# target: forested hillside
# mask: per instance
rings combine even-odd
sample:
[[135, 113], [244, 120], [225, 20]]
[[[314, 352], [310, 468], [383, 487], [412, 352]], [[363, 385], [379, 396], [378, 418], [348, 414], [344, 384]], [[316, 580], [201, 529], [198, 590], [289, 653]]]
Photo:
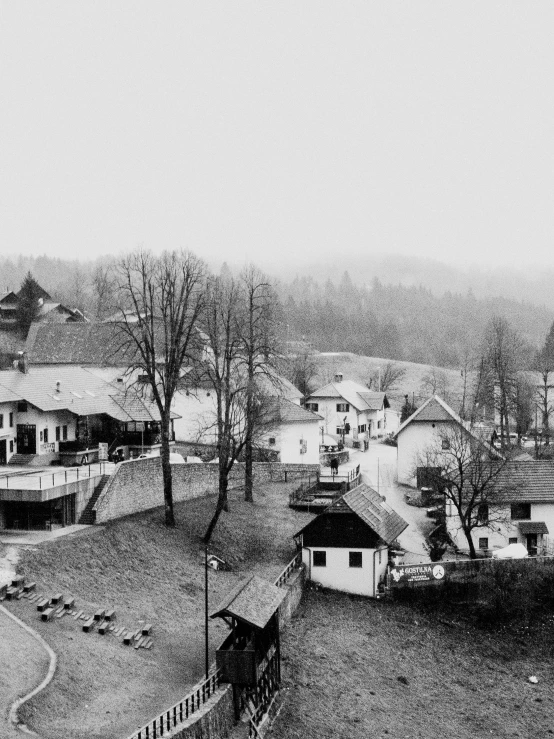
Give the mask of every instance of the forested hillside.
[[[444, 289], [450, 284], [446, 279], [438, 280], [435, 288], [387, 282], [386, 273], [381, 280], [374, 278], [368, 285], [362, 282], [364, 273], [336, 272], [334, 279], [319, 282], [311, 276], [300, 276], [288, 282], [270, 274], [277, 287], [277, 292], [283, 307], [284, 338], [290, 340], [304, 340], [318, 351], [342, 351], [447, 367], [458, 367], [468, 352], [474, 354], [478, 351], [486, 325], [493, 315], [504, 316], [513, 328], [520, 332], [530, 347], [540, 347], [554, 319], [554, 310], [504, 297], [477, 298], [471, 290], [459, 295]], [[93, 321], [100, 314], [109, 312], [106, 302], [109, 296], [106, 281], [110, 274], [109, 259], [84, 262], [43, 257], [34, 258], [0, 259], [0, 294], [9, 289], [18, 290], [26, 273], [30, 271], [37, 280], [53, 297], [70, 307], [82, 309]], [[476, 275], [476, 282], [483, 284], [484, 275]]]
[[553, 311], [505, 298], [477, 300], [473, 294], [459, 295], [448, 292], [438, 295], [425, 288], [383, 284], [375, 279], [370, 287], [357, 286], [346, 272], [337, 285], [329, 280], [324, 284], [319, 284], [310, 278], [297, 278], [290, 284], [280, 283], [280, 291], [290, 338], [295, 339], [305, 338], [316, 349], [323, 351], [349, 351], [368, 356], [378, 356], [446, 367], [455, 367], [461, 364], [466, 353], [475, 353], [481, 344], [485, 326], [493, 315], [503, 315], [514, 328], [520, 332], [529, 345], [536, 348], [543, 343], [554, 317]]

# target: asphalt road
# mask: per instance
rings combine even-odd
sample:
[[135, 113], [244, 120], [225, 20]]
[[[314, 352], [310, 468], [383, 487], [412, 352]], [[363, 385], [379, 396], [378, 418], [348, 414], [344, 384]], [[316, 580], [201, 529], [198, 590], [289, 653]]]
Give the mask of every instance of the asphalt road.
[[360, 464], [362, 475], [362, 480], [385, 497], [387, 502], [410, 526], [400, 535], [399, 542], [406, 552], [403, 562], [409, 564], [429, 561], [429, 557], [425, 550], [424, 543], [424, 534], [433, 527], [433, 522], [427, 518], [425, 509], [406, 504], [406, 493], [412, 489], [397, 483], [397, 451], [395, 447], [372, 441], [367, 452], [351, 451], [350, 459], [353, 464]]

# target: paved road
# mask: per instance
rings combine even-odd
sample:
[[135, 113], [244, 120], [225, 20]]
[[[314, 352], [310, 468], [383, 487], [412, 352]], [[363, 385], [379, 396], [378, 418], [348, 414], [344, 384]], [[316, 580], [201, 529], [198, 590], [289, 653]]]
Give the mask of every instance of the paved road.
[[387, 503], [410, 525], [399, 537], [400, 544], [406, 549], [405, 563], [416, 563], [430, 560], [424, 548], [424, 533], [429, 531], [433, 524], [426, 516], [425, 510], [406, 504], [405, 497], [409, 488], [397, 484], [397, 449], [391, 446], [372, 441], [367, 452], [352, 451], [350, 455], [351, 463], [360, 464], [363, 481], [386, 497]]

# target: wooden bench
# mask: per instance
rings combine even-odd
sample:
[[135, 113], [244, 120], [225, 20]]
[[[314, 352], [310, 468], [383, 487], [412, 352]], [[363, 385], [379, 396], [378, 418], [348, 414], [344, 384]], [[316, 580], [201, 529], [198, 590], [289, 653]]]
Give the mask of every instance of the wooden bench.
[[106, 621], [114, 621], [116, 618], [116, 614], [114, 609], [109, 609], [111, 610], [106, 611], [104, 617]]
[[103, 621], [99, 623], [98, 630], [99, 634], [104, 635], [109, 626], [109, 622], [105, 620], [103, 620]]
[[152, 628], [152, 624], [146, 624], [142, 627], [141, 632], [142, 636], [146, 636], [150, 635]]
[[54, 610], [52, 607], [49, 607], [44, 610], [41, 614], [41, 620], [46, 622], [51, 620], [53, 616]]
[[69, 610], [72, 609], [75, 603], [75, 599], [73, 597], [69, 597], [64, 600], [63, 606], [65, 610]]
[[29, 593], [35, 590], [36, 586], [36, 582], [32, 582], [23, 585], [23, 590], [25, 593]]
[[104, 620], [105, 615], [105, 611], [104, 609], [100, 609], [95, 613], [93, 617], [95, 621], [100, 621]]
[[51, 605], [56, 605], [63, 599], [63, 595], [60, 593], [57, 594], [51, 597], [50, 601]]
[[37, 611], [41, 612], [48, 608], [50, 604], [48, 599], [46, 598], [41, 598], [37, 603]]

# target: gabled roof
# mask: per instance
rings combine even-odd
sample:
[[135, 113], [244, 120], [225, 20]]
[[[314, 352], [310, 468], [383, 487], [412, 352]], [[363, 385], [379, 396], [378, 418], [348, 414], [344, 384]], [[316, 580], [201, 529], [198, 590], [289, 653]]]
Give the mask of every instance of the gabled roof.
[[507, 461], [495, 479], [495, 489], [500, 491], [499, 498], [506, 502], [554, 503], [554, 462], [545, 460], [538, 460], [534, 461]]
[[389, 407], [388, 399], [386, 397], [386, 393], [370, 391], [366, 386], [351, 380], [333, 381], [313, 392], [308, 398], [308, 402], [314, 401], [321, 398], [335, 398], [344, 400], [358, 410], [378, 410]]
[[6, 393], [13, 399], [24, 400], [43, 411], [66, 410], [78, 416], [84, 416], [104, 413], [121, 421], [159, 421], [159, 413], [156, 405], [131, 391], [124, 393], [82, 367], [31, 367], [28, 373], [23, 373], [18, 370], [8, 370], [0, 371], [0, 396]]
[[6, 305], [12, 306], [18, 302], [18, 298], [16, 294], [12, 291], [11, 291], [1, 297], [0, 300], [0, 304], [6, 303]]
[[264, 628], [277, 610], [286, 595], [286, 591], [254, 575], [240, 583], [224, 598], [215, 611], [210, 614], [210, 618], [223, 617], [232, 617], [260, 629]]
[[467, 424], [463, 421], [459, 415], [438, 396], [434, 395], [426, 400], [414, 413], [401, 424], [395, 434], [397, 436], [410, 424], [416, 422], [450, 422], [454, 421], [468, 431]]
[[274, 417], [275, 421], [282, 423], [297, 422], [314, 422], [318, 423], [323, 418], [319, 415], [307, 410], [293, 402], [284, 398], [273, 398], [269, 400], [268, 416]]
[[[387, 544], [391, 544], [409, 525], [405, 520], [390, 507], [382, 496], [366, 484], [361, 484], [347, 492], [323, 511], [322, 515], [335, 513], [338, 515], [345, 512], [353, 512]], [[310, 522], [294, 536], [297, 536], [313, 523]]]
[[136, 357], [136, 352], [118, 333], [118, 324], [110, 323], [92, 323], [78, 322], [57, 324], [33, 323], [30, 328], [25, 347], [31, 364], [47, 365], [52, 364], [66, 364], [104, 366], [130, 366]]

